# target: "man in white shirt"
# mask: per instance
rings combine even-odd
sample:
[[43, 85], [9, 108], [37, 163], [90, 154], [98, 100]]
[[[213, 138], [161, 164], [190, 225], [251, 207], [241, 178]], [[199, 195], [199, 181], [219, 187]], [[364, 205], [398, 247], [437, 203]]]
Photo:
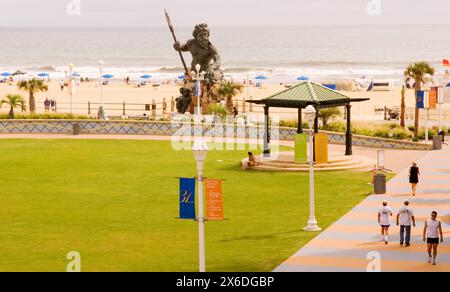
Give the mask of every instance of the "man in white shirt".
[[379, 210], [378, 215], [378, 222], [381, 226], [381, 230], [382, 240], [386, 243], [384, 244], [388, 244], [388, 230], [391, 224], [390, 217], [392, 217], [393, 213], [391, 208], [387, 206], [388, 202], [387, 201], [383, 201], [383, 207]]
[[[400, 243], [402, 246], [405, 242], [405, 246], [408, 247], [410, 246], [411, 228], [411, 222], [413, 227], [415, 227], [416, 226], [414, 214], [412, 209], [409, 208], [409, 202], [407, 199], [404, 203], [404, 205], [399, 211], [397, 215], [397, 226], [401, 225], [400, 226]], [[406, 232], [406, 237], [405, 234], [405, 230]]]
[[[440, 221], [436, 219], [437, 217], [437, 212], [433, 211], [431, 215], [431, 219], [426, 220], [424, 225], [423, 236], [423, 241], [427, 243], [428, 259], [428, 263], [433, 263], [431, 264], [436, 265], [437, 250], [438, 244], [443, 242], [443, 237], [442, 226]], [[432, 252], [433, 249], [433, 256]]]

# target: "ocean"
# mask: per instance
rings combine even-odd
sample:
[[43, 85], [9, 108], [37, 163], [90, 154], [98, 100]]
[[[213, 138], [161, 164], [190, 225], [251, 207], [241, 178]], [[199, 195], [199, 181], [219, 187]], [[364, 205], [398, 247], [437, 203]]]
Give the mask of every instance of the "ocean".
[[[211, 40], [220, 52], [225, 75], [236, 79], [253, 78], [257, 75], [265, 75], [270, 78], [265, 82], [294, 82], [297, 77], [305, 75], [313, 79], [351, 79], [365, 76], [377, 79], [393, 79], [399, 82], [402, 78], [402, 72], [408, 64], [417, 61], [429, 61], [440, 73], [442, 58], [450, 58], [450, 26], [419, 26], [403, 25], [387, 26], [315, 26], [293, 27], [211, 27]], [[172, 37], [167, 27], [152, 28], [70, 28], [66, 29], [44, 28], [0, 28], [0, 72], [22, 70], [31, 76], [41, 72], [49, 72], [52, 78], [62, 78], [68, 69], [68, 63], [74, 63], [76, 72], [84, 76], [94, 78], [98, 76], [98, 62], [101, 58], [105, 63], [104, 72], [111, 74], [118, 78], [130, 77], [137, 78], [143, 74], [152, 74], [156, 80], [176, 78], [183, 70], [178, 55], [172, 48], [173, 42]], [[191, 38], [192, 28], [176, 27], [176, 34], [181, 42]], [[186, 60], [190, 65], [190, 56], [185, 53]]]

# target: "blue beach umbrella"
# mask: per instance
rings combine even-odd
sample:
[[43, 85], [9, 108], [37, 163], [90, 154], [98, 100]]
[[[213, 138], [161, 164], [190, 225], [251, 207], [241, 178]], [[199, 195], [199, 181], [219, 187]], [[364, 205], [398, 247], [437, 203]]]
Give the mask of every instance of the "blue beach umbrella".
[[113, 78], [114, 76], [110, 74], [106, 74], [102, 76], [102, 78], [109, 79]]
[[1, 76], [6, 77], [8, 77], [12, 75], [11, 73], [7, 72], [3, 72], [1, 75]]
[[306, 76], [300, 76], [302, 77], [298, 77], [297, 80], [300, 81], [305, 81], [310, 80], [310, 78]]
[[254, 78], [257, 80], [264, 80], [268, 79], [268, 77], [261, 75]]
[[152, 78], [152, 75], [144, 74], [146, 75], [143, 75], [139, 78], [146, 79]]
[[185, 79], [185, 75], [181, 75], [179, 76], [178, 77], [179, 80], [184, 80]]
[[41, 77], [49, 77], [49, 74], [47, 73], [39, 73], [38, 76]]

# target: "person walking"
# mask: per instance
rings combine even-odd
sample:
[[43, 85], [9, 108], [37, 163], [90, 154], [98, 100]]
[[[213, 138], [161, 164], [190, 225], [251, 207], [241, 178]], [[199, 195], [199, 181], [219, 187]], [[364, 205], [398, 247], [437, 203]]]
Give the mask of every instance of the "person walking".
[[419, 182], [419, 179], [420, 171], [416, 162], [413, 162], [409, 172], [409, 181], [411, 185], [412, 191], [412, 196], [415, 196], [416, 194], [417, 186]]
[[414, 228], [416, 225], [415, 219], [414, 215], [413, 210], [408, 207], [410, 203], [407, 199], [404, 203], [404, 205], [399, 211], [397, 215], [397, 219], [396, 220], [397, 226], [400, 226], [400, 245], [403, 245], [405, 242], [405, 246], [408, 247], [410, 246], [411, 230], [411, 223]]
[[384, 241], [386, 245], [387, 243], [388, 245], [388, 237], [389, 233], [388, 232], [391, 222], [390, 216], [391, 218], [393, 214], [391, 207], [388, 207], [388, 203], [387, 201], [383, 201], [383, 207], [379, 210], [378, 215], [378, 223], [379, 223], [381, 227], [381, 231], [382, 241]]
[[[439, 243], [443, 243], [443, 235], [441, 223], [440, 221], [436, 220], [437, 216], [437, 212], [433, 211], [431, 214], [431, 219], [426, 220], [424, 225], [423, 234], [423, 241], [427, 243], [428, 261], [426, 262], [436, 265], [436, 259], [438, 251], [437, 250]], [[440, 241], [438, 240], [440, 236]], [[433, 255], [432, 253], [433, 250]]]
[[52, 112], [56, 112], [56, 103], [54, 99], [51, 99], [50, 102], [51, 110]]
[[47, 96], [44, 102], [44, 106], [46, 114], [47, 113], [50, 111], [50, 107], [51, 103], [49, 99], [48, 98]]

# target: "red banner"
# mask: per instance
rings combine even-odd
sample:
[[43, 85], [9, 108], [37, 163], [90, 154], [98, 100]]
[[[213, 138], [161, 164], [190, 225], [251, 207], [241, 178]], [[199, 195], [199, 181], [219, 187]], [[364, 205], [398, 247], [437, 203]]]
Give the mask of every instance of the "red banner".
[[450, 66], [450, 61], [447, 59], [443, 59], [443, 66]]
[[209, 179], [205, 181], [206, 191], [206, 198], [207, 220], [224, 220], [223, 200], [222, 191], [222, 182], [219, 180], [215, 180]]

